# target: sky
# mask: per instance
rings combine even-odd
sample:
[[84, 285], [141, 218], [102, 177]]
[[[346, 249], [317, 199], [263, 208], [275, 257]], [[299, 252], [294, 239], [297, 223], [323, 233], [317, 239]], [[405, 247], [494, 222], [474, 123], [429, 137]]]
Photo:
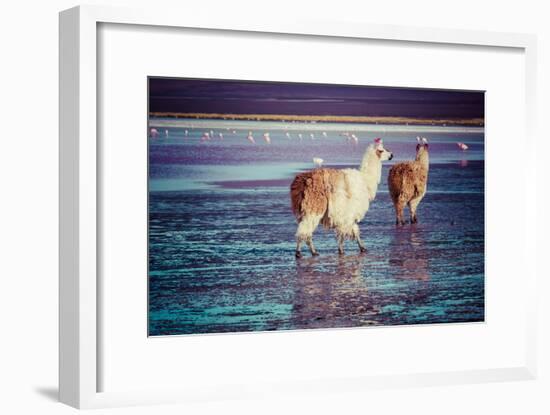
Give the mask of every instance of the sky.
[[248, 114], [336, 115], [341, 116], [392, 116], [426, 118], [484, 118], [484, 93], [480, 92], [357, 86], [320, 84], [263, 82], [249, 81], [215, 80], [160, 78], [149, 78], [149, 112]]

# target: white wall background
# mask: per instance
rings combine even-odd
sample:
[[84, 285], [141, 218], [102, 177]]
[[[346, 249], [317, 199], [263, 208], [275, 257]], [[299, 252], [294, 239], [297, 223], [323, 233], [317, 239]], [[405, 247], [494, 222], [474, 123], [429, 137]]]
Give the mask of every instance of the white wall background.
[[[3, 2], [0, 29], [1, 60], [0, 65], [0, 117], [1, 123], [0, 166], [1, 187], [0, 220], [0, 337], [0, 412], [8, 414], [29, 413], [69, 413], [73, 410], [56, 402], [57, 386], [57, 285], [58, 106], [58, 11], [78, 4], [68, 0]], [[278, 0], [269, 2], [236, 0], [203, 0], [186, 4], [181, 0], [131, 1], [115, 0], [99, 2], [89, 0], [85, 3], [173, 8], [182, 14], [190, 7], [205, 14], [220, 13], [230, 18], [234, 13], [247, 13], [251, 20], [266, 13], [285, 19], [314, 14], [320, 18], [395, 24], [536, 33], [539, 37], [539, 180], [540, 256], [547, 255], [544, 246], [549, 229], [546, 217], [549, 137], [543, 127], [550, 110], [550, 14], [544, 1], [507, 2], [470, 0], [452, 1], [431, 0], [337, 1], [324, 5], [319, 1]], [[226, 402], [190, 406], [170, 406], [102, 410], [97, 413], [198, 413], [202, 414], [315, 413], [319, 414], [369, 412], [373, 413], [470, 414], [488, 413], [511, 414], [550, 414], [550, 358], [550, 307], [545, 303], [550, 287], [547, 270], [540, 260], [539, 283], [541, 318], [539, 322], [540, 375], [537, 381], [493, 384], [373, 391], [357, 394], [296, 398], [278, 401]], [[521, 160], [522, 144], [518, 142], [518, 156]]]

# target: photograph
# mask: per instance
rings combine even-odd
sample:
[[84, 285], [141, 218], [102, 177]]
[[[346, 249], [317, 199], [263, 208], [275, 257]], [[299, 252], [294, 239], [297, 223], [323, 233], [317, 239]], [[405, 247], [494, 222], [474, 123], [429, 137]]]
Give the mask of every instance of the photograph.
[[385, 86], [162, 77], [150, 76], [147, 83], [148, 221], [148, 336], [158, 336], [419, 325], [424, 324], [477, 323], [485, 321], [485, 91]]

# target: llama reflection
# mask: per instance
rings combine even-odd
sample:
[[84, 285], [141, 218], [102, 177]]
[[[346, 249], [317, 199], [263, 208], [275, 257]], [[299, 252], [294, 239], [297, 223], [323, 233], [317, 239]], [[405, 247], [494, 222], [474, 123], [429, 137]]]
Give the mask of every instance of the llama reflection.
[[409, 228], [396, 228], [393, 234], [393, 238], [390, 245], [389, 258], [389, 264], [398, 269], [394, 269], [394, 274], [396, 278], [424, 281], [430, 280], [429, 264], [425, 241], [420, 230], [414, 226]]
[[331, 322], [330, 327], [348, 327], [354, 325], [369, 324], [370, 316], [376, 314], [376, 310], [369, 302], [369, 293], [366, 279], [364, 275], [364, 267], [368, 259], [363, 255], [350, 255], [346, 256], [334, 256], [326, 257], [320, 260], [316, 257], [303, 259], [297, 262], [297, 272], [295, 296], [293, 303], [293, 318], [298, 326], [312, 328], [327, 327], [327, 321]]

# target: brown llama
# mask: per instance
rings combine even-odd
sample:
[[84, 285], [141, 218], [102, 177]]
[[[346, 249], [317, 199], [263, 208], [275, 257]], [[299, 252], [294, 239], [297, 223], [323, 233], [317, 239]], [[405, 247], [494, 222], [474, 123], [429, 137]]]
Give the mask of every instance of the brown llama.
[[429, 160], [428, 143], [426, 138], [417, 137], [418, 143], [416, 149], [416, 156], [415, 160], [396, 164], [390, 168], [388, 178], [388, 183], [390, 195], [394, 205], [396, 214], [396, 225], [405, 225], [405, 221], [403, 215], [404, 208], [408, 205], [410, 212], [410, 222], [413, 224], [418, 222], [417, 213], [417, 209], [427, 190], [427, 183], [429, 167]]

